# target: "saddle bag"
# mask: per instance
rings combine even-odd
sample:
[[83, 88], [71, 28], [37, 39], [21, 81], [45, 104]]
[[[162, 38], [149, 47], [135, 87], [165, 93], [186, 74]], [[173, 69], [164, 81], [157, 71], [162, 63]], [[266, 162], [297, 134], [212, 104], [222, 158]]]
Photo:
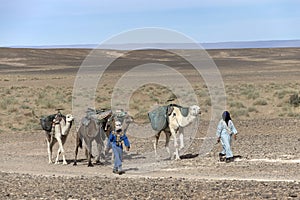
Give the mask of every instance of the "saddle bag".
[[161, 106], [153, 110], [148, 113], [148, 117], [151, 123], [152, 128], [156, 131], [160, 131], [166, 128], [168, 124], [167, 121], [167, 116], [168, 106]]
[[56, 115], [57, 114], [52, 114], [54, 115], [48, 115], [50, 116], [43, 117], [40, 119], [40, 123], [43, 130], [51, 132], [52, 128], [52, 123]]

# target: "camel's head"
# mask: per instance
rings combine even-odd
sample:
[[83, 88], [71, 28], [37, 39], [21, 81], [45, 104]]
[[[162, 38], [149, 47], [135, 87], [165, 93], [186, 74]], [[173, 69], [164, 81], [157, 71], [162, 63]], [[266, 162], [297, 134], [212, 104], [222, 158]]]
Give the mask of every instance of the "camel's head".
[[67, 122], [71, 122], [75, 119], [74, 118], [71, 114], [67, 114], [66, 116], [66, 120]]
[[128, 124], [132, 123], [133, 121], [134, 123], [134, 118], [130, 115], [128, 114], [125, 118], [123, 122], [123, 123]]
[[122, 110], [117, 110], [107, 121], [106, 125], [104, 130], [105, 130], [108, 135], [110, 131], [115, 128], [115, 124], [118, 120], [121, 124], [122, 129], [126, 131], [130, 123], [132, 123], [134, 120], [132, 116], [131, 116], [126, 112]]
[[193, 105], [189, 107], [189, 112], [192, 116], [196, 116], [201, 114], [201, 112], [200, 107], [196, 105]]

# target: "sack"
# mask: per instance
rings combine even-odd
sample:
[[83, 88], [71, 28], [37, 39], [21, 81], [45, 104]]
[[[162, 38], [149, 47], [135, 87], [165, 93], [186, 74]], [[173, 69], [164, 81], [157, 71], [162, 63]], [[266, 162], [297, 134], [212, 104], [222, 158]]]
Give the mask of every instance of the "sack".
[[167, 121], [167, 114], [168, 106], [161, 106], [153, 110], [148, 113], [148, 117], [151, 123], [152, 128], [156, 131], [160, 131], [166, 128], [168, 124]]
[[43, 117], [40, 119], [40, 123], [43, 130], [50, 132], [51, 132], [52, 128], [52, 123], [56, 115], [57, 114], [52, 114], [54, 115], [48, 115], [50, 116]]

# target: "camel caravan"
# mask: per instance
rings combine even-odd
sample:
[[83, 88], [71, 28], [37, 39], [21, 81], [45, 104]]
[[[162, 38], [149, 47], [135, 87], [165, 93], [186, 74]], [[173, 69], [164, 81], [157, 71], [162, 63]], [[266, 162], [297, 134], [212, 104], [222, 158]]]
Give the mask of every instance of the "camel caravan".
[[[101, 164], [101, 158], [105, 162], [111, 146], [106, 145], [106, 140], [108, 139], [109, 135], [114, 129], [116, 121], [120, 121], [125, 135], [130, 124], [134, 121], [132, 116], [122, 110], [117, 110], [114, 112], [109, 109], [103, 109], [99, 110], [90, 108], [86, 111], [86, 115], [81, 119], [79, 127], [75, 134], [75, 153], [73, 166], [77, 166], [77, 161], [78, 149], [84, 147], [87, 160], [87, 167], [93, 167], [92, 160], [93, 156], [92, 147], [93, 140], [96, 144], [96, 153], [95, 164]], [[173, 157], [176, 161], [180, 159], [180, 150], [184, 148], [184, 128], [189, 125], [201, 114], [200, 107], [196, 105], [185, 107], [175, 104], [170, 104], [165, 106], [161, 106], [149, 112], [148, 115], [149, 121], [154, 132], [154, 149], [156, 159], [157, 157], [157, 147], [161, 132], [164, 132], [166, 137], [165, 146], [171, 160]], [[71, 114], [62, 115], [59, 108], [57, 113], [41, 118], [40, 123], [46, 135], [47, 147], [49, 163], [59, 164], [59, 156], [62, 155], [64, 165], [69, 164], [66, 162], [64, 146], [70, 131], [74, 118]], [[52, 159], [52, 151], [53, 147], [56, 142], [58, 143], [58, 152], [54, 163]], [[169, 147], [169, 142], [172, 136], [174, 140], [175, 153], [171, 154]], [[180, 145], [178, 145], [177, 138], [179, 134]]]
[[[108, 137], [113, 128], [116, 121], [121, 121], [124, 132], [126, 132], [128, 128], [130, 123], [133, 122], [133, 117], [126, 112], [122, 110], [116, 110], [113, 114], [112, 110], [100, 110], [88, 108], [86, 112], [86, 116], [81, 119], [80, 126], [76, 132], [75, 137], [76, 144], [75, 150], [74, 167], [77, 163], [78, 148], [83, 148], [83, 143], [85, 147], [85, 152], [88, 162], [89, 167], [93, 166], [91, 159], [92, 159], [92, 142], [95, 141], [97, 146], [97, 149], [95, 161], [96, 164], [101, 164], [100, 159], [106, 160], [106, 157], [104, 149], [105, 145], [105, 141]], [[64, 115], [59, 111], [63, 109], [57, 109], [57, 113], [44, 117], [40, 118], [40, 123], [42, 128], [45, 132], [46, 138], [48, 155], [49, 159], [49, 163], [59, 164], [59, 155], [63, 155], [63, 164], [67, 164], [64, 153], [65, 152], [63, 146], [66, 141], [72, 125], [74, 119], [71, 114]], [[57, 142], [59, 146], [55, 162], [53, 162], [52, 156], [52, 152], [53, 146]], [[106, 148], [106, 153], [107, 155], [111, 147]]]

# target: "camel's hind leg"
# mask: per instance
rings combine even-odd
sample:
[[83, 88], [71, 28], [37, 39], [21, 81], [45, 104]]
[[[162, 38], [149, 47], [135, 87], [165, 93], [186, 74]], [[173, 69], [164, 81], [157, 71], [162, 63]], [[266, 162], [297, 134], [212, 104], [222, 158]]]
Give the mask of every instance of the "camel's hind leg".
[[167, 152], [169, 156], [170, 159], [171, 157], [171, 152], [170, 154], [169, 144], [171, 133], [169, 131], [165, 131], [165, 135], [166, 139], [165, 146]]
[[158, 158], [157, 155], [157, 150], [158, 142], [161, 132], [160, 130], [159, 132], [155, 134], [155, 137], [153, 145], [154, 145], [155, 158], [157, 159]]
[[52, 151], [54, 143], [52, 142], [51, 144], [48, 140], [47, 138], [47, 146], [48, 156], [49, 162], [48, 160], [49, 164], [53, 163], [52, 156]]

